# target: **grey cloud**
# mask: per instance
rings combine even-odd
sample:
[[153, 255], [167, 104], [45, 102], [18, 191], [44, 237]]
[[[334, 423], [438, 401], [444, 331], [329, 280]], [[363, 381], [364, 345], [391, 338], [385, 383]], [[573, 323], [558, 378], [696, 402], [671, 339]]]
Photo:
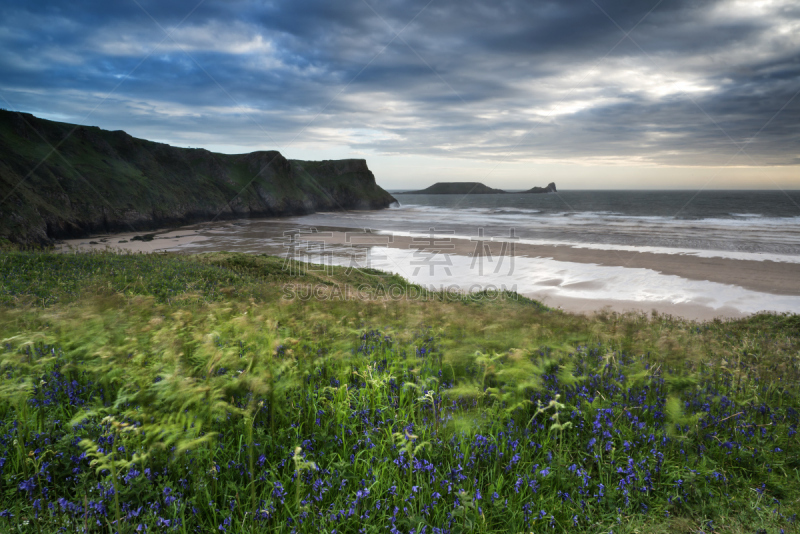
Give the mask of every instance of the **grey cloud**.
[[[800, 9], [790, 3], [770, 13], [739, 14], [723, 9], [720, 1], [637, 2], [620, 0], [512, 1], [495, 2], [442, 0], [321, 2], [257, 1], [209, 2], [141, 2], [144, 11], [132, 2], [43, 2], [0, 6], [0, 95], [14, 108], [76, 121], [84, 122], [178, 143], [273, 148], [302, 132], [300, 142], [342, 142], [356, 149], [392, 154], [417, 154], [504, 159], [636, 158], [657, 163], [723, 164], [766, 123], [800, 88], [800, 39], [783, 27], [800, 20]], [[800, 99], [795, 99], [746, 148], [750, 164], [796, 164], [800, 119]], [[102, 97], [113, 90], [112, 96], [93, 111]], [[150, 16], [174, 36], [170, 40]], [[346, 138], [339, 139], [330, 131], [343, 131]], [[346, 137], [346, 132], [374, 132]]]

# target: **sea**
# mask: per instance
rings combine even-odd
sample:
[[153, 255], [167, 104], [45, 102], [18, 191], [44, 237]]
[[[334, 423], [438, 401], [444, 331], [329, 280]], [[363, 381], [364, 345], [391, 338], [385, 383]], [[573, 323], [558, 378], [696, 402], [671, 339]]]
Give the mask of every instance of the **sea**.
[[583, 190], [544, 194], [446, 195], [421, 195], [392, 192], [400, 203], [391, 209], [371, 212], [333, 212], [303, 217], [305, 223], [379, 230], [399, 233], [424, 234], [433, 230], [470, 239], [481, 234], [499, 239], [512, 236], [534, 244], [573, 245], [593, 248], [693, 254], [740, 259], [770, 259], [779, 261], [800, 262], [800, 191], [636, 191]]
[[[369, 211], [336, 211], [276, 219], [247, 219], [197, 224], [187, 240], [185, 229], [157, 236], [156, 241], [163, 240], [163, 249], [189, 253], [223, 250], [291, 256], [310, 264], [333, 264], [357, 268], [368, 267], [398, 274], [419, 285], [435, 289], [473, 292], [485, 289], [508, 289], [570, 311], [588, 311], [610, 305], [615, 311], [656, 309], [695, 319], [744, 316], [761, 311], [800, 313], [800, 248], [800, 191], [564, 191], [546, 194], [424, 195], [393, 192], [398, 202], [389, 209]], [[306, 236], [305, 247], [298, 247], [292, 236], [315, 231], [320, 235], [338, 230], [381, 236], [389, 241], [398, 235], [413, 240], [437, 235], [437, 239], [523, 243], [534, 251], [504, 262], [502, 257], [485, 257], [465, 251], [443, 251], [437, 256], [426, 255], [411, 245], [359, 247], [346, 244], [330, 245]], [[599, 257], [601, 251], [623, 251], [614, 254], [647, 253], [671, 256], [674, 261], [687, 262], [690, 255], [704, 259], [710, 274], [691, 278], [665, 272], [663, 256], [647, 256], [649, 263], [633, 266], [628, 262], [606, 261], [554, 254], [553, 250], [589, 249], [585, 257]], [[739, 286], [721, 271], [713, 272], [724, 261], [728, 272], [742, 273]], [[761, 285], [748, 284], [742, 277], [759, 277]], [[768, 262], [760, 270], [754, 262]]]

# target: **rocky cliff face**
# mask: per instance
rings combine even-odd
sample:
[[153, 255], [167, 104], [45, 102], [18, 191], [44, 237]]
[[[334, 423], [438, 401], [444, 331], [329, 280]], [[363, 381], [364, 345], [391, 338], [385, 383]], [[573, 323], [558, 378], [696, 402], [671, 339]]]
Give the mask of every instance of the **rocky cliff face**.
[[288, 160], [274, 150], [235, 155], [213, 153], [203, 149], [186, 149], [135, 138], [121, 131], [110, 131], [43, 120], [28, 114], [0, 111], [0, 236], [19, 243], [47, 243], [54, 239], [85, 236], [89, 233], [154, 229], [158, 227], [217, 219], [278, 216], [309, 213], [319, 210], [376, 209], [387, 207], [396, 200], [376, 184], [374, 176], [364, 160], [312, 161]]

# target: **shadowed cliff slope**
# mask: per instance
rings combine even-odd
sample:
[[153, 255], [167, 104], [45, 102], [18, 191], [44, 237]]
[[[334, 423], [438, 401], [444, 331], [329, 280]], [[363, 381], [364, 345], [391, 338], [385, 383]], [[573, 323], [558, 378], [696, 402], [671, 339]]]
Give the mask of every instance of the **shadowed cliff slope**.
[[135, 138], [122, 131], [111, 131], [44, 120], [28, 114], [0, 110], [0, 236], [19, 243], [46, 243], [58, 238], [79, 237], [94, 232], [142, 230], [206, 220], [303, 214], [319, 210], [376, 209], [387, 207], [396, 200], [378, 185], [365, 160], [308, 161], [288, 160], [275, 150], [233, 155], [215, 153], [202, 149], [187, 149]]

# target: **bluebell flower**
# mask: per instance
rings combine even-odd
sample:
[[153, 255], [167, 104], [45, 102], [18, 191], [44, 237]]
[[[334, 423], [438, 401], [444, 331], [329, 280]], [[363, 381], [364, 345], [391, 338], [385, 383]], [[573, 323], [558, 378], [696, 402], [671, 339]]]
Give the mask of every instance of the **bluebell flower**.
[[280, 499], [282, 505], [284, 502], [284, 498], [286, 494], [281, 483], [277, 481], [274, 484], [274, 488], [271, 494], [275, 499]]
[[28, 496], [30, 497], [36, 487], [36, 484], [33, 476], [30, 478], [21, 482], [18, 486], [20, 490], [28, 492]]

